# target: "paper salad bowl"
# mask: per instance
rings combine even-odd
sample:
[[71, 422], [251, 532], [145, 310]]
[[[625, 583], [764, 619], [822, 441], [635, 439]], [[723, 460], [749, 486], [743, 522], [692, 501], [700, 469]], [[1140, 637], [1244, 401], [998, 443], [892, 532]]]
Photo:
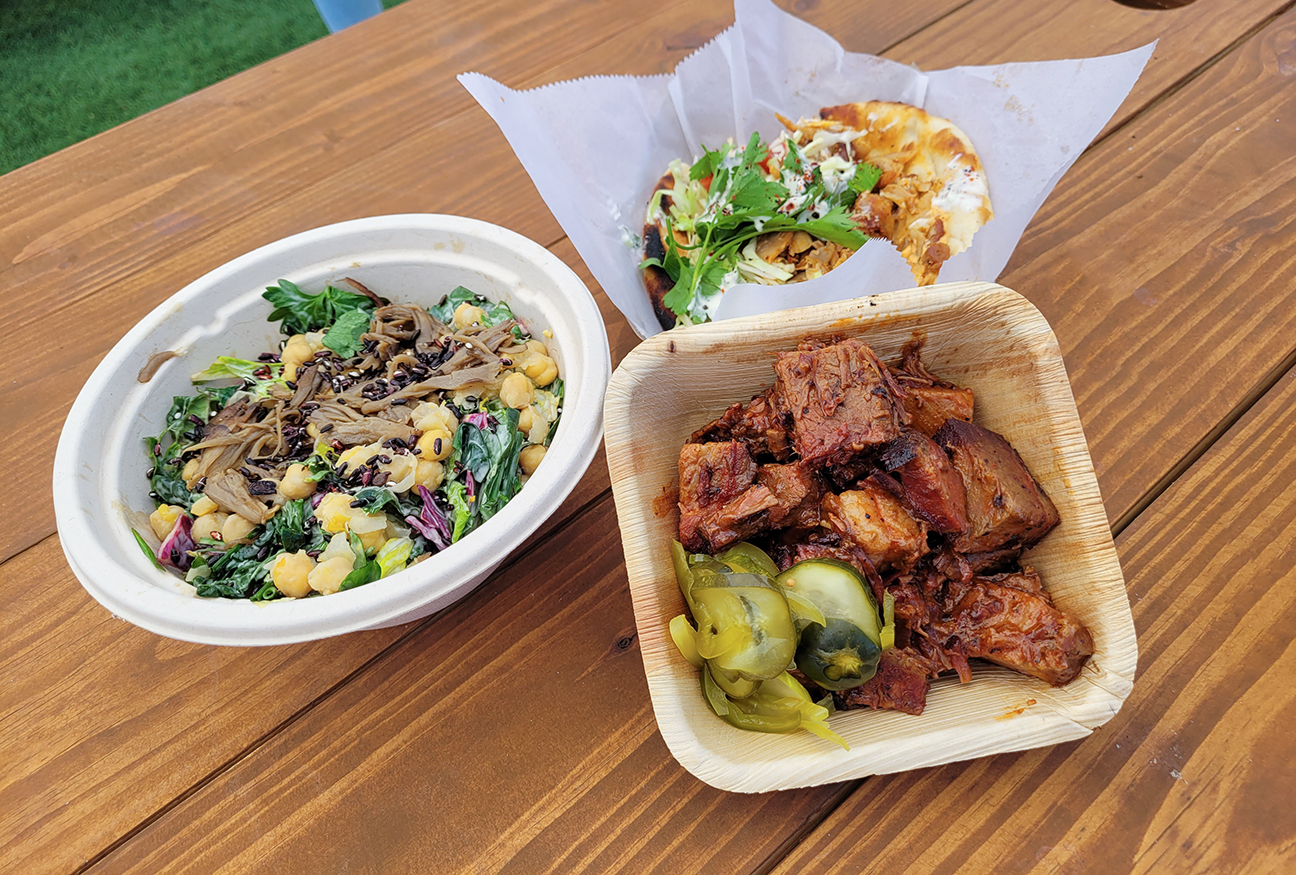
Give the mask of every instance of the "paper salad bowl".
[[[541, 246], [507, 229], [462, 217], [416, 214], [372, 217], [319, 228], [277, 241], [240, 257], [193, 282], [152, 311], [115, 346], [90, 377], [72, 407], [59, 441], [54, 468], [54, 499], [59, 536], [70, 567], [91, 595], [113, 613], [152, 632], [183, 640], [226, 645], [266, 645], [308, 640], [419, 619], [469, 593], [556, 510], [585, 472], [602, 438], [602, 401], [611, 365], [604, 322], [588, 289], [562, 261]], [[451, 547], [408, 569], [368, 585], [322, 597], [266, 602], [200, 598], [180, 578], [156, 569], [134, 541], [131, 528], [150, 534], [147, 514], [152, 511], [143, 438], [160, 433], [173, 396], [194, 392], [188, 377], [224, 354], [250, 357], [279, 345], [278, 325], [266, 321], [272, 307], [260, 296], [267, 286], [285, 278], [312, 292], [351, 276], [386, 298], [430, 305], [461, 284], [489, 298], [505, 300], [538, 338], [543, 331], [566, 387], [563, 415], [543, 463], [515, 498], [495, 516]], [[177, 351], [147, 383], [136, 377], [154, 352]]]
[[[1009, 289], [989, 283], [957, 283], [714, 323], [657, 334], [627, 356], [612, 376], [605, 405], [606, 448], [642, 653], [655, 715], [668, 748], [687, 770], [718, 789], [758, 792], [815, 785], [1049, 745], [1083, 737], [1115, 715], [1132, 687], [1138, 649], [1125, 585], [1061, 354], [1050, 326], [1030, 303]], [[735, 402], [745, 402], [773, 382], [773, 352], [792, 348], [807, 335], [839, 334], [862, 337], [887, 362], [918, 329], [928, 335], [923, 358], [933, 373], [976, 391], [976, 422], [1008, 437], [1059, 508], [1062, 524], [1026, 555], [1059, 606], [1077, 615], [1093, 633], [1096, 652], [1076, 681], [1063, 688], [976, 660], [970, 685], [951, 677], [934, 681], [922, 716], [866, 709], [835, 713], [829, 723], [850, 745], [849, 752], [803, 731], [782, 735], [747, 732], [729, 726], [711, 712], [702, 695], [697, 671], [678, 653], [668, 631], [669, 619], [685, 610], [668, 553], [679, 524], [671, 490], [678, 487], [678, 452], [690, 434]]]

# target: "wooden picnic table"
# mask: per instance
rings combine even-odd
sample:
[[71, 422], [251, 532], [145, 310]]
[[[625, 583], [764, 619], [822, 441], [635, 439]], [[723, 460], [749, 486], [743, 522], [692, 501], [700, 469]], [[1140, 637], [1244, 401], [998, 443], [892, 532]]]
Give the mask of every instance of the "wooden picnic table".
[[593, 280], [494, 125], [453, 77], [477, 69], [517, 88], [596, 73], [663, 73], [733, 20], [729, 2], [412, 1], [0, 178], [0, 362], [0, 871], [535, 872], [1264, 872], [1296, 869], [1296, 263], [1296, 17], [1290, 0], [1203, 0], [1175, 10], [1137, 10], [1106, 0], [779, 1], [853, 49], [928, 68], [1089, 56], [1160, 42], [1134, 91], [1038, 212], [1000, 281], [1028, 297], [1051, 322], [1062, 347], [1128, 585], [1140, 646], [1139, 676], [1121, 712], [1083, 741], [883, 777], [757, 796], [715, 791], [673, 760], [653, 721], [605, 463], [601, 453], [557, 516], [473, 595], [420, 623], [293, 646], [230, 649], [168, 640], [118, 620], [87, 596], [62, 557], [49, 483], [56, 438], [80, 385], [115, 342], [164, 298], [232, 257], [294, 232], [349, 218], [404, 212], [454, 212], [502, 224], [545, 244], [596, 290], [617, 362], [638, 340]]

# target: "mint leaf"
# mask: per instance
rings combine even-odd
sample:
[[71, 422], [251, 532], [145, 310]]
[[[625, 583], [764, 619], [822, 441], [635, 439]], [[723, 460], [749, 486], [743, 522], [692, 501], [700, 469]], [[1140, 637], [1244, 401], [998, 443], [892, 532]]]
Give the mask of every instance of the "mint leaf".
[[360, 339], [363, 334], [368, 331], [371, 324], [371, 317], [367, 311], [356, 309], [342, 314], [325, 335], [322, 342], [324, 346], [332, 350], [342, 358], [347, 359], [356, 355], [361, 347]]

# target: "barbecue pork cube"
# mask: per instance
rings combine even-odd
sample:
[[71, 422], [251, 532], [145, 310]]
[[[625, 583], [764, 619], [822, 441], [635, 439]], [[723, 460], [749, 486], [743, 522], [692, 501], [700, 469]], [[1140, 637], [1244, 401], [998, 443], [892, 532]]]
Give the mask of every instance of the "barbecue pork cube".
[[769, 515], [771, 526], [775, 528], [815, 528], [820, 522], [820, 500], [824, 490], [813, 470], [801, 463], [761, 465], [756, 472], [757, 483], [768, 488], [778, 503], [777, 508], [772, 508]]
[[757, 465], [745, 447], [739, 442], [719, 442], [706, 444], [686, 444], [681, 449], [679, 465], [680, 481], [680, 541], [689, 552], [714, 553], [736, 542], [766, 529], [771, 509], [780, 507], [777, 499], [767, 487], [755, 485]]
[[967, 530], [953, 540], [955, 549], [965, 554], [982, 553], [1007, 548], [1026, 548], [1034, 545], [1060, 522], [1058, 511], [1013, 447], [1001, 436], [978, 425], [957, 420], [948, 420], [933, 438], [950, 456], [954, 467], [963, 481], [966, 493]]
[[821, 503], [822, 524], [848, 541], [861, 548], [878, 571], [911, 568], [927, 550], [926, 526], [909, 514], [899, 500], [883, 487], [866, 479], [855, 489], [836, 494], [826, 494]]
[[854, 567], [866, 580], [877, 575], [876, 570], [871, 567], [871, 563], [862, 549], [850, 544], [833, 545], [814, 543], [797, 544], [790, 554], [791, 560], [788, 564], [789, 567], [798, 562], [815, 559], [832, 559], [846, 563]]
[[756, 396], [747, 404], [736, 403], [726, 410], [722, 416], [698, 430], [690, 439], [689, 443], [702, 443], [716, 441], [738, 441], [744, 444], [754, 457], [770, 456], [779, 461], [785, 461], [791, 457], [791, 435], [786, 415], [775, 406], [773, 387]]
[[847, 459], [863, 450], [884, 444], [900, 434], [905, 414], [894, 394], [894, 381], [869, 347], [858, 339], [849, 339], [818, 348], [802, 348], [779, 355], [775, 364], [777, 403], [780, 409], [788, 411], [793, 419], [793, 444], [802, 461], [809, 463]]
[[954, 419], [971, 423], [973, 417], [974, 393], [969, 389], [948, 385], [912, 386], [901, 383], [900, 401], [910, 420], [911, 427], [930, 437], [936, 433], [947, 420]]
[[944, 450], [929, 437], [917, 430], [906, 429], [904, 433], [888, 446], [881, 458], [886, 470], [898, 475], [904, 498], [911, 511], [935, 530], [944, 534], [964, 533], [967, 529], [967, 498], [963, 482]]
[[839, 708], [844, 710], [867, 707], [877, 710], [895, 710], [916, 716], [923, 712], [929, 685], [930, 663], [917, 652], [892, 647], [881, 654], [876, 674], [861, 686], [833, 694]]
[[1075, 678], [1094, 649], [1092, 634], [1076, 617], [1053, 606], [1046, 598], [992, 580], [976, 578], [949, 614], [934, 625], [935, 638], [957, 639], [967, 657], [978, 657], [1061, 686]]

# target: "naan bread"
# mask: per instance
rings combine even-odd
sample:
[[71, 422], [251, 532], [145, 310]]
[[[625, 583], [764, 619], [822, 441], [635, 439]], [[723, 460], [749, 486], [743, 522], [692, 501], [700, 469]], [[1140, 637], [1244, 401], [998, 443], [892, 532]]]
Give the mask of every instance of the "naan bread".
[[[873, 101], [823, 108], [819, 118], [793, 122], [778, 116], [789, 132], [771, 145], [767, 177], [778, 180], [789, 139], [819, 158], [838, 161], [837, 168], [869, 162], [882, 172], [876, 186], [856, 198], [850, 217], [865, 235], [890, 240], [909, 264], [918, 286], [936, 283], [943, 263], [969, 246], [975, 232], [993, 217], [984, 169], [967, 136], [952, 123], [907, 104]], [[755, 253], [771, 268], [745, 280], [773, 285], [816, 279], [844, 262], [855, 250], [796, 230], [779, 230], [762, 235], [754, 241]], [[658, 192], [670, 192], [676, 178], [669, 170], [656, 184], [643, 234], [643, 258], [662, 260], [666, 254], [664, 210], [672, 204], [669, 193], [658, 199]], [[676, 316], [663, 302], [674, 285], [665, 271], [655, 266], [643, 266], [642, 274], [654, 311], [664, 329], [676, 325]], [[676, 244], [686, 251], [693, 242], [676, 230]]]
[[872, 163], [884, 172], [874, 192], [859, 196], [852, 216], [865, 234], [889, 239], [906, 259], [919, 286], [935, 283], [943, 263], [969, 246], [975, 232], [993, 217], [986, 178], [979, 158], [966, 135], [950, 122], [907, 104], [875, 101], [823, 108], [819, 120], [803, 120], [789, 127], [809, 139], [818, 130], [855, 130], [861, 134], [851, 141], [854, 160]]

